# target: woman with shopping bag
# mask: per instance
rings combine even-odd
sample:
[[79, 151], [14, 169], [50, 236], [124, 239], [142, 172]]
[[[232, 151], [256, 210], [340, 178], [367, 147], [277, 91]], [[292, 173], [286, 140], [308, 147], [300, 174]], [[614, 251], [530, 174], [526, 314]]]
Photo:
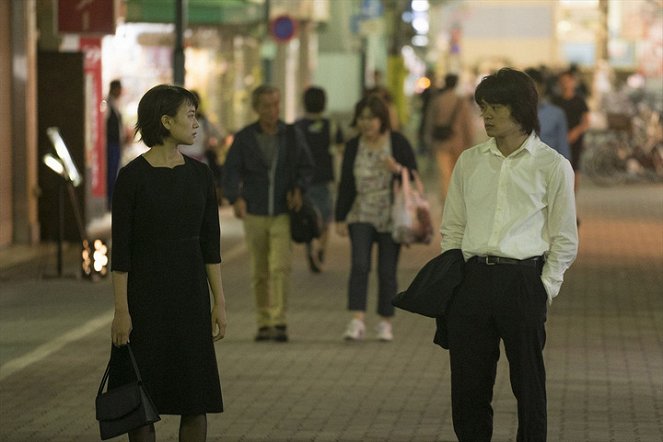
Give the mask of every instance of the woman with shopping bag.
[[380, 318], [376, 330], [378, 340], [391, 341], [393, 337], [391, 318], [395, 313], [391, 301], [397, 290], [396, 272], [401, 245], [392, 236], [393, 181], [400, 179], [404, 167], [411, 173], [417, 170], [414, 152], [408, 140], [401, 134], [390, 130], [389, 110], [385, 102], [377, 96], [371, 95], [364, 98], [356, 104], [353, 125], [358, 129], [359, 135], [348, 142], [344, 152], [335, 215], [338, 233], [342, 236], [349, 236], [351, 245], [351, 268], [348, 293], [348, 308], [353, 316], [342, 336], [347, 340], [359, 340], [365, 337], [365, 319], [368, 283], [371, 265], [371, 253], [373, 242], [378, 244], [378, 301], [377, 312]]

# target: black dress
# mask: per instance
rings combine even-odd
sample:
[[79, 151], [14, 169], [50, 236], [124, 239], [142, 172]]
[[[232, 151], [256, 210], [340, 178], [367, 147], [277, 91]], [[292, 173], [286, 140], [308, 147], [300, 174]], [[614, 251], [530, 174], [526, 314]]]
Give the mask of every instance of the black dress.
[[[186, 157], [183, 165], [170, 168], [152, 166], [140, 155], [120, 170], [115, 187], [112, 209], [112, 270], [128, 272], [128, 302], [133, 328], [130, 337], [130, 343], [147, 389], [160, 414], [194, 415], [224, 411], [211, 328], [210, 298], [205, 263], [220, 263], [220, 238], [218, 210], [212, 173], [206, 165]], [[112, 348], [109, 389], [131, 381], [131, 370], [126, 348]]]

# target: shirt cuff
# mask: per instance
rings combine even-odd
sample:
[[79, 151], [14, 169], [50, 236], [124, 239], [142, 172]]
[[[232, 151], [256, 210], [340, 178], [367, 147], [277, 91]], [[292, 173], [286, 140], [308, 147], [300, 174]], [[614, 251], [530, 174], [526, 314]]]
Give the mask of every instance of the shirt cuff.
[[559, 292], [561, 287], [562, 281], [556, 281], [542, 276], [541, 279], [545, 289], [548, 297], [548, 302], [551, 306], [553, 298], [557, 296]]

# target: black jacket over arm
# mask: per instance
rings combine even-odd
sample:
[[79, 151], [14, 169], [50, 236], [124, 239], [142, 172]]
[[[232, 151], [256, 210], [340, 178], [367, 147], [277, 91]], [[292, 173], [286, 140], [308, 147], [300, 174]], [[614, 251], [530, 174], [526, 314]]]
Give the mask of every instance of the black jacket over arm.
[[[356, 185], [354, 174], [354, 165], [358, 150], [359, 144], [359, 137], [355, 137], [346, 143], [341, 170], [341, 174], [335, 211], [335, 221], [343, 222], [351, 209], [357, 194]], [[390, 132], [392, 155], [397, 162], [410, 170], [411, 173], [417, 170], [415, 155], [411, 145], [407, 139], [400, 132]], [[395, 175], [398, 179], [400, 176]]]

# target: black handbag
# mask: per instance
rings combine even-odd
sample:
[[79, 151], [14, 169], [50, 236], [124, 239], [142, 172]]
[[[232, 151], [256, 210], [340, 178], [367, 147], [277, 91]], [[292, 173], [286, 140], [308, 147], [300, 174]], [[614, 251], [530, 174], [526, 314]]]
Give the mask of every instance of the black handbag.
[[289, 210], [291, 238], [295, 243], [308, 243], [315, 239], [320, 237], [322, 233], [322, 216], [317, 208], [306, 196], [302, 196], [302, 205], [299, 211]]
[[[323, 223], [320, 211], [306, 195], [302, 193], [302, 205], [299, 210], [289, 209], [289, 215], [291, 238], [295, 243], [308, 243], [321, 236]], [[291, 191], [295, 191], [297, 159], [295, 153], [295, 129], [294, 125], [288, 125], [286, 129], [287, 156], [288, 162], [289, 179], [291, 186]]]
[[99, 422], [101, 440], [109, 439], [149, 424], [159, 421], [160, 417], [156, 408], [144, 387], [142, 379], [131, 348], [127, 343], [128, 350], [136, 377], [136, 381], [102, 393], [110, 372], [110, 360], [103, 377], [96, 398], [96, 418]]

